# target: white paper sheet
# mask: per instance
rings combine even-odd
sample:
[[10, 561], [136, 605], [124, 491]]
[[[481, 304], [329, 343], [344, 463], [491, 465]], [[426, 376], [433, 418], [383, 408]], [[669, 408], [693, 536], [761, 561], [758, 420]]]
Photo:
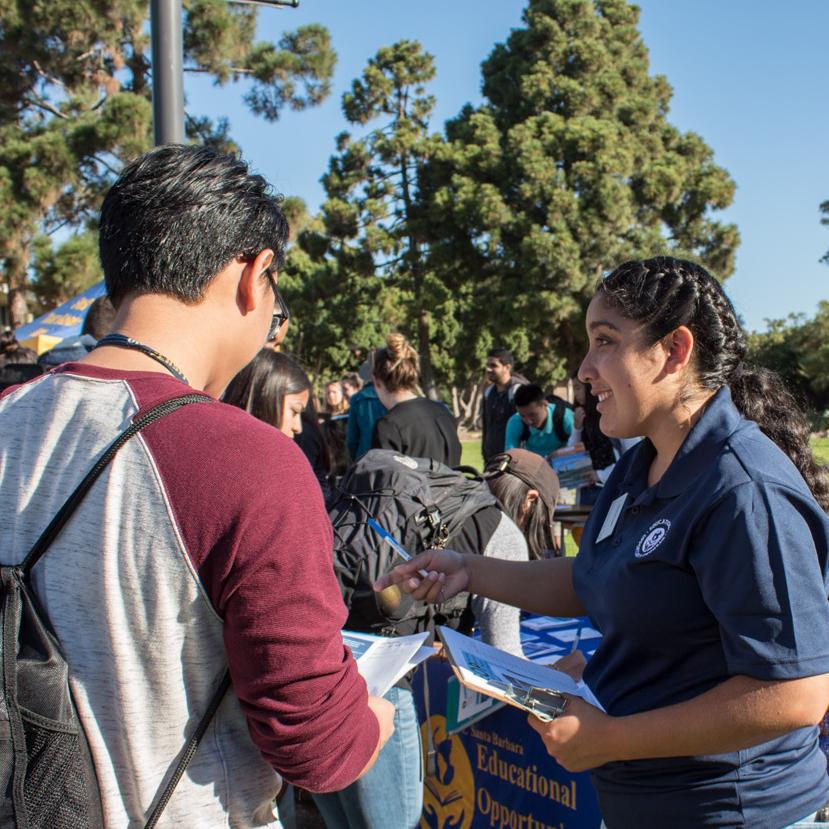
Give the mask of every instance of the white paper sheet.
[[[564, 642], [574, 642], [579, 632], [578, 627], [566, 630], [556, 630], [550, 631], [549, 635], [559, 641]], [[601, 633], [591, 627], [583, 627], [581, 630], [580, 640], [584, 640], [601, 637]]]
[[352, 650], [360, 673], [366, 682], [369, 694], [382, 696], [399, 680], [420, 663], [434, 654], [434, 648], [422, 646], [429, 634], [425, 632], [408, 636], [390, 638], [344, 630], [342, 634], [344, 643]]
[[524, 629], [536, 630], [537, 631], [550, 630], [556, 628], [570, 626], [574, 625], [574, 620], [570, 618], [560, 619], [543, 617], [535, 617], [521, 621], [521, 627]]

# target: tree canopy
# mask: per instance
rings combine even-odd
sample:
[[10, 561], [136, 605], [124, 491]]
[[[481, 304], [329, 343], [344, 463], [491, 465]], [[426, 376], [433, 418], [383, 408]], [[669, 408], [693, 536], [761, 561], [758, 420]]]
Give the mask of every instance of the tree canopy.
[[[651, 74], [635, 7], [624, 0], [528, 0], [522, 22], [482, 63], [482, 103], [466, 106], [439, 131], [432, 126], [434, 60], [419, 43], [406, 40], [378, 49], [341, 99], [348, 130], [338, 134], [323, 182], [326, 199], [314, 216], [297, 200], [288, 201], [294, 241], [281, 279], [294, 315], [286, 342], [316, 376], [337, 376], [360, 361], [392, 328], [405, 332], [419, 348], [426, 392], [451, 397], [457, 414], [475, 412], [486, 350], [495, 345], [511, 348], [527, 376], [547, 386], [576, 364], [584, 345], [583, 314], [600, 276], [627, 258], [669, 253], [699, 260], [723, 280], [732, 273], [738, 230], [716, 217], [733, 199], [734, 183], [699, 134], [680, 131], [669, 122], [670, 86], [666, 78]], [[0, 63], [0, 195], [0, 267], [14, 289], [34, 270], [36, 295], [45, 303], [73, 290], [94, 273], [94, 217], [102, 194], [124, 160], [149, 147], [151, 114], [146, 0], [8, 0], [0, 5], [0, 36], [6, 56]], [[255, 43], [255, 11], [222, 0], [185, 0], [185, 45], [187, 70], [209, 74], [217, 84], [241, 83], [248, 106], [264, 119], [275, 120], [285, 108], [317, 104], [327, 93], [335, 56], [325, 29], [313, 25], [285, 34], [279, 43]], [[234, 149], [230, 124], [189, 113], [187, 124], [190, 139]], [[80, 231], [59, 254], [43, 235], [65, 225]]]
[[[23, 289], [33, 268], [38, 297], [47, 305], [63, 299], [78, 287], [76, 273], [68, 283], [62, 279], [71, 269], [54, 265], [64, 257], [50, 254], [48, 236], [63, 228], [76, 229], [90, 238], [67, 242], [74, 257], [94, 246], [95, 218], [102, 196], [123, 163], [151, 147], [151, 68], [147, 0], [5, 0], [0, 5], [0, 266], [10, 293], [12, 324], [19, 323], [25, 310]], [[279, 43], [255, 42], [256, 9], [219, 0], [185, 0], [184, 37], [186, 71], [208, 73], [219, 85], [242, 82], [248, 107], [267, 120], [276, 120], [285, 107], [299, 109], [319, 103], [328, 93], [336, 57], [326, 28], [313, 24], [285, 34]], [[188, 114], [187, 127], [189, 138], [235, 150], [227, 122], [214, 123], [199, 114]], [[93, 281], [98, 276], [83, 268]]]
[[481, 365], [485, 348], [494, 343], [511, 347], [535, 378], [545, 384], [574, 364], [583, 349], [583, 314], [600, 275], [626, 259], [666, 252], [697, 258], [724, 279], [732, 272], [739, 237], [735, 227], [715, 220], [714, 212], [730, 205], [735, 187], [727, 172], [715, 163], [712, 151], [698, 134], [681, 132], [668, 122], [671, 89], [665, 77], [649, 75], [647, 51], [637, 27], [639, 10], [623, 0], [529, 0], [520, 27], [482, 63], [484, 104], [466, 108], [447, 125], [447, 142], [431, 166], [428, 199], [435, 239], [433, 250], [435, 268], [448, 279], [465, 278], [472, 300], [462, 324], [468, 341], [461, 358], [470, 359], [469, 369]]
[[404, 331], [418, 343], [427, 388], [434, 381], [444, 394], [451, 391], [457, 412], [471, 410], [486, 352], [493, 345], [509, 346], [532, 378], [547, 385], [574, 366], [583, 349], [583, 314], [601, 274], [628, 258], [668, 252], [698, 259], [724, 279], [732, 272], [739, 237], [736, 228], [714, 217], [733, 200], [734, 183], [699, 135], [681, 132], [668, 121], [671, 90], [666, 78], [649, 74], [647, 51], [637, 27], [639, 10], [623, 0], [529, 0], [521, 27], [495, 48], [482, 65], [483, 104], [464, 107], [439, 136], [428, 131], [433, 103], [426, 86], [435, 73], [432, 59], [419, 44], [404, 41], [378, 51], [343, 98], [343, 111], [352, 128], [367, 127], [362, 134], [342, 133], [323, 180], [327, 197], [316, 229], [299, 243], [320, 269], [307, 283], [316, 294], [314, 319], [298, 323], [305, 344], [310, 324], [329, 342], [317, 325], [340, 303], [350, 311], [349, 342], [359, 335], [358, 320], [373, 320], [362, 334], [380, 326], [388, 307], [396, 313], [386, 324]]

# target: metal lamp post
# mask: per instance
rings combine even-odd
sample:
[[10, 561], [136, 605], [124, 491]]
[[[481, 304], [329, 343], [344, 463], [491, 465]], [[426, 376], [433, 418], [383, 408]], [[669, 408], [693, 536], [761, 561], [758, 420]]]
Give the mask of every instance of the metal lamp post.
[[[174, 143], [185, 143], [184, 116], [182, 0], [151, 0], [151, 37], [152, 49], [154, 141], [156, 146]], [[300, 0], [228, 0], [233, 2], [272, 7], [297, 7]]]

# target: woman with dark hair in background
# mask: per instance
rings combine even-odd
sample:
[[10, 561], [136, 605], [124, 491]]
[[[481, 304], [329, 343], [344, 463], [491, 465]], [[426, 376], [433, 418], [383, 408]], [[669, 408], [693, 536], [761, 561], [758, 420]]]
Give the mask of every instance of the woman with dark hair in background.
[[808, 426], [794, 399], [774, 373], [745, 364], [746, 340], [732, 306], [714, 277], [694, 263], [662, 257], [623, 264], [603, 280], [587, 311], [588, 352], [578, 374], [597, 397], [602, 431], [611, 437], [645, 437], [618, 462], [589, 518], [577, 558], [513, 564], [445, 551], [424, 552], [377, 582], [378, 589], [397, 582], [417, 599], [435, 600], [465, 589], [549, 615], [589, 615], [604, 636], [583, 675], [607, 713], [578, 699], [569, 699], [563, 715], [549, 723], [529, 718], [551, 754], [569, 770], [590, 769], [608, 829], [728, 827], [779, 829], [811, 818], [829, 797], [825, 759], [818, 747], [818, 727], [829, 699], [829, 562], [829, 484], [810, 452]]
[[375, 423], [372, 448], [392, 449], [414, 457], [432, 458], [451, 467], [460, 465], [461, 448], [454, 419], [446, 406], [418, 395], [419, 359], [417, 353], [402, 334], [392, 333], [387, 336], [387, 346], [379, 349], [374, 354], [373, 378], [378, 398], [389, 412]]
[[224, 393], [223, 401], [246, 411], [258, 419], [272, 425], [297, 442], [307, 457], [326, 496], [330, 485], [331, 457], [319, 425], [311, 394], [312, 384], [303, 368], [290, 356], [265, 347], [231, 382]]
[[227, 387], [223, 396], [223, 401], [246, 411], [258, 419], [272, 425], [291, 438], [302, 432], [301, 415], [308, 402], [312, 385], [306, 373], [294, 359], [285, 354], [265, 348], [240, 372], [236, 375]]

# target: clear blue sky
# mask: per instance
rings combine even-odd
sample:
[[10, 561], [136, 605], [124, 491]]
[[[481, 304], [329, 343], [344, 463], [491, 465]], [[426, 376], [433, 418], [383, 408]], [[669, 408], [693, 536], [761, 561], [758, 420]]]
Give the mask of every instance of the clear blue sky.
[[[722, 216], [738, 225], [742, 238], [735, 271], [726, 288], [749, 329], [763, 330], [765, 320], [800, 311], [812, 316], [820, 299], [829, 299], [829, 268], [817, 261], [829, 247], [829, 229], [819, 224], [818, 204], [829, 198], [829, 1], [800, 0], [790, 3], [768, 0], [643, 0], [640, 27], [651, 57], [651, 71], [665, 75], [675, 91], [669, 118], [679, 129], [699, 132], [737, 183], [735, 201]], [[276, 40], [284, 30], [315, 21], [329, 27], [339, 57], [332, 98], [316, 110], [287, 114], [273, 125], [249, 115], [241, 102], [241, 87], [214, 88], [203, 76], [188, 75], [185, 80], [189, 111], [230, 118], [232, 133], [248, 159], [285, 194], [302, 196], [314, 211], [324, 198], [319, 180], [334, 149], [334, 136], [347, 127], [340, 108], [340, 97], [378, 48], [402, 38], [418, 39], [436, 58], [437, 76], [430, 90], [438, 99], [432, 128], [436, 131], [466, 103], [480, 101], [480, 63], [521, 21], [521, 0], [439, 0], [368, 2], [364, 0], [304, 0], [297, 10], [259, 10], [259, 37]]]

